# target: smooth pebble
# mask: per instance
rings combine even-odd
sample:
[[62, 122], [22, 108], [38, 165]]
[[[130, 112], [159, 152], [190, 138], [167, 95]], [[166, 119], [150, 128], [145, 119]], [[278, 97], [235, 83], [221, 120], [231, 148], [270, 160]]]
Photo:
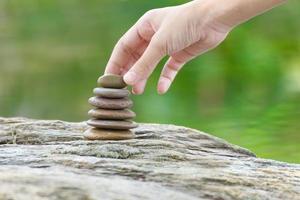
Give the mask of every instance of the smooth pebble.
[[132, 100], [128, 99], [129, 98], [115, 99], [111, 99], [99, 97], [91, 97], [88, 102], [93, 106], [97, 107], [98, 108], [106, 109], [110, 109], [114, 110], [130, 108], [133, 104]]
[[137, 123], [134, 122], [129, 120], [103, 120], [95, 119], [91, 119], [87, 121], [88, 126], [89, 125], [97, 128], [110, 129], [125, 130], [135, 128], [137, 127]]
[[99, 85], [100, 86], [106, 88], [119, 88], [117, 89], [125, 88], [127, 85], [124, 81], [122, 76], [118, 75], [110, 74], [106, 74], [100, 77], [99, 77], [97, 82]]
[[108, 98], [122, 98], [127, 97], [131, 94], [130, 93], [127, 89], [123, 89], [107, 88], [95, 88], [93, 91], [93, 92], [96, 96]]
[[131, 119], [135, 117], [137, 115], [134, 112], [128, 109], [120, 110], [115, 110], [97, 109], [93, 109], [89, 111], [88, 114], [90, 117], [98, 119], [115, 119], [119, 120], [124, 119]]
[[83, 133], [84, 137], [89, 140], [120, 140], [131, 139], [135, 137], [135, 133], [129, 130], [107, 130], [95, 128], [90, 128]]

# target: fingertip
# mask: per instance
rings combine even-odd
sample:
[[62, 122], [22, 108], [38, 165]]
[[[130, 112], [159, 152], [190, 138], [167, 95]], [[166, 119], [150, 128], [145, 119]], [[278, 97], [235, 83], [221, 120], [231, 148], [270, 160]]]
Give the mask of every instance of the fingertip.
[[144, 91], [138, 88], [132, 88], [132, 94], [137, 95], [141, 95], [143, 92]]
[[132, 71], [130, 71], [126, 73], [123, 78], [126, 84], [130, 85], [134, 85], [137, 81], [138, 77], [136, 73]]
[[163, 95], [164, 93], [164, 89], [161, 82], [159, 82], [157, 88], [157, 92], [159, 95]]
[[140, 95], [144, 93], [142, 92], [144, 92], [147, 80], [145, 79], [141, 81], [140, 81], [132, 87], [132, 93], [136, 95]]
[[165, 94], [165, 91], [164, 91], [160, 89], [157, 90], [157, 91], [159, 95], [161, 95]]
[[171, 84], [172, 83], [168, 80], [163, 78], [162, 77], [158, 84], [157, 89], [158, 94], [162, 95], [166, 93], [168, 90]]

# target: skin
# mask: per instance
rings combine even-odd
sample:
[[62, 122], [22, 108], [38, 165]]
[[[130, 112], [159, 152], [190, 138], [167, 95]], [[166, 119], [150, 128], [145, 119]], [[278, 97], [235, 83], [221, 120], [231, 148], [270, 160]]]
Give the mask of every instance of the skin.
[[116, 74], [124, 76], [124, 80], [127, 84], [132, 86], [132, 92], [135, 94], [142, 94], [144, 90], [147, 80], [161, 59], [168, 55], [170, 57], [162, 69], [157, 88], [159, 94], [164, 94], [169, 88], [175, 77], [179, 71], [188, 61], [218, 46], [226, 37], [233, 28], [255, 16], [267, 11], [272, 8], [285, 2], [287, 0], [232, 0], [228, 1], [220, 0], [195, 0], [182, 5], [151, 10], [144, 14], [120, 39], [114, 48], [106, 67], [105, 74]]

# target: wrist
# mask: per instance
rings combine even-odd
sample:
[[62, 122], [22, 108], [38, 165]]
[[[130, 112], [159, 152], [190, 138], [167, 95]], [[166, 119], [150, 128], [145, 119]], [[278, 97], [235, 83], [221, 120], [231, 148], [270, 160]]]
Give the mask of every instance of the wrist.
[[230, 21], [230, 19], [224, 19], [224, 16], [229, 14], [229, 10], [231, 12], [229, 8], [228, 1], [222, 0], [195, 0], [189, 3], [193, 13], [195, 13], [196, 19], [200, 24], [205, 24], [211, 26], [216, 30], [224, 32], [227, 32], [231, 30], [234, 26]]
[[232, 0], [228, 1], [222, 0], [195, 0], [191, 3], [195, 8], [202, 21], [204, 13], [208, 17], [209, 21], [215, 23], [218, 28], [231, 30], [231, 29], [245, 21], [270, 9], [287, 1], [288, 0]]

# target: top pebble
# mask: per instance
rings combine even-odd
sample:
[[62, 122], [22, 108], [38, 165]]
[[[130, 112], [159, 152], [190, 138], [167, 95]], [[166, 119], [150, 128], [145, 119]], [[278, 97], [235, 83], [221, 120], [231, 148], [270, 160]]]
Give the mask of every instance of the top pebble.
[[110, 74], [106, 74], [100, 77], [99, 78], [97, 82], [100, 87], [109, 88], [115, 88], [119, 89], [124, 88], [127, 86], [123, 79], [123, 77], [118, 75]]

